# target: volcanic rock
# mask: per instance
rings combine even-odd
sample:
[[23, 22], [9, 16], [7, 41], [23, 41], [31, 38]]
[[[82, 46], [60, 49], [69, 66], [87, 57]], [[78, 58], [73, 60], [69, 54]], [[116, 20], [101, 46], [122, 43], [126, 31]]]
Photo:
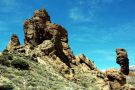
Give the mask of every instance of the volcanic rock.
[[80, 54], [79, 56], [76, 56], [76, 58], [73, 62], [78, 65], [80, 64], [84, 64], [83, 63], [87, 65], [91, 70], [96, 70], [96, 68], [94, 64], [95, 63], [90, 62], [92, 61], [87, 58], [86, 57], [84, 54]]
[[[53, 49], [55, 49], [51, 51], [56, 51], [54, 52], [56, 53], [53, 53], [63, 61], [64, 62], [69, 64], [66, 64], [70, 67], [69, 63], [75, 58], [75, 57], [68, 44], [68, 34], [66, 30], [61, 26], [57, 24], [51, 23], [50, 18], [50, 17], [46, 11], [47, 10], [42, 9], [40, 10], [36, 10], [33, 17], [30, 19], [25, 21], [24, 26], [25, 40], [24, 42], [25, 48], [30, 48], [34, 49], [37, 46], [41, 44], [46, 40], [50, 40], [54, 45]], [[45, 50], [44, 55], [47, 55], [47, 50]], [[50, 51], [48, 51], [48, 55], [50, 52]], [[42, 44], [41, 47], [43, 46]], [[40, 51], [39, 49], [38, 51]]]
[[125, 49], [118, 48], [117, 50], [116, 48], [116, 54], [117, 54], [116, 58], [116, 62], [121, 66], [121, 72], [122, 72], [126, 75], [130, 74], [129, 73], [129, 61], [127, 53]]
[[10, 51], [11, 51], [20, 46], [20, 42], [18, 36], [15, 34], [14, 33], [11, 37], [9, 44], [7, 46], [7, 50]]
[[[116, 70], [109, 70], [104, 73], [97, 69], [93, 62], [89, 59], [83, 54], [76, 56], [75, 57], [68, 43], [68, 33], [66, 29], [60, 25], [52, 23], [50, 19], [50, 17], [45, 9], [41, 9], [34, 12], [34, 16], [30, 19], [27, 19], [24, 23], [24, 36], [25, 34], [24, 41], [24, 46], [20, 46], [20, 43], [18, 37], [14, 33], [7, 47], [7, 50], [13, 52], [13, 51], [17, 51], [16, 56], [20, 55], [22, 57], [29, 58], [30, 60], [37, 61], [36, 65], [33, 66], [35, 66], [39, 64], [48, 68], [52, 67], [54, 71], [55, 71], [64, 77], [68, 80], [77, 84], [77, 85], [81, 85], [89, 90], [93, 90], [93, 89], [88, 87], [96, 86], [100, 89], [94, 89], [95, 90], [126, 90], [126, 85], [125, 87], [126, 82], [126, 78], [125, 78], [124, 74], [128, 74], [128, 57], [127, 52], [123, 49], [118, 49], [116, 50], [117, 56], [117, 63], [120, 64], [122, 73], [120, 71]], [[43, 73], [41, 71], [40, 73], [43, 74], [45, 72], [44, 70], [49, 71], [43, 68]], [[47, 78], [47, 80], [53, 80], [51, 75], [50, 77], [52, 78]], [[31, 69], [34, 71], [36, 71], [36, 74], [40, 72], [35, 70], [37, 70]], [[50, 74], [51, 72], [52, 68], [49, 72]], [[41, 77], [48, 76], [46, 75], [45, 75]], [[85, 89], [81, 89], [79, 90], [83, 90]]]
[[123, 88], [126, 88], [125, 84], [126, 86], [126, 76], [121, 72], [117, 70], [113, 69], [110, 69], [105, 72], [105, 73], [107, 77], [109, 82], [108, 82], [110, 90], [126, 90]]
[[46, 54], [48, 57], [51, 53], [55, 53], [55, 48], [53, 43], [49, 40], [45, 40], [44, 42], [36, 47], [33, 52], [36, 56], [37, 57], [45, 56]]

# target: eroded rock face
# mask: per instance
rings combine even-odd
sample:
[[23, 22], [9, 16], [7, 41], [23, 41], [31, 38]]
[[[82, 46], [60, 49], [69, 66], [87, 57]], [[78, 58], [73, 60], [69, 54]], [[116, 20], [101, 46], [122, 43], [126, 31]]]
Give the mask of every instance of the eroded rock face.
[[122, 72], [126, 75], [130, 74], [129, 73], [129, 61], [127, 53], [125, 49], [118, 48], [117, 50], [116, 48], [116, 54], [117, 54], [116, 58], [116, 62], [121, 66], [121, 72]]
[[124, 88], [129, 88], [125, 86], [126, 82], [126, 76], [121, 72], [117, 70], [113, 69], [110, 69], [105, 72], [109, 82], [108, 81], [109, 89], [110, 90], [129, 90]]
[[92, 70], [96, 70], [96, 68], [94, 64], [92, 63], [94, 62], [90, 62], [92, 61], [87, 58], [86, 57], [84, 54], [79, 54], [81, 55], [75, 57], [77, 58], [72, 62], [78, 65], [81, 64], [85, 63], [83, 64], [85, 64]]
[[20, 42], [18, 36], [15, 34], [14, 33], [11, 37], [9, 44], [7, 46], [7, 50], [10, 51], [11, 51], [16, 48], [20, 46]]
[[51, 56], [51, 54], [55, 54], [55, 48], [53, 43], [49, 40], [45, 40], [42, 44], [38, 45], [33, 51], [33, 52], [32, 56], [33, 55], [36, 57], [41, 57], [47, 55], [47, 56]]
[[[124, 50], [126, 49], [118, 49], [116, 50], [117, 56], [117, 63], [120, 64], [122, 73], [120, 71], [114, 70], [109, 70], [104, 73], [97, 69], [93, 62], [87, 58], [86, 58], [84, 54], [82, 54], [78, 56], [75, 57], [69, 46], [68, 41], [68, 35], [67, 30], [60, 25], [52, 23], [48, 14], [45, 9], [39, 9], [41, 10], [37, 10], [34, 12], [34, 16], [30, 19], [26, 20], [24, 24], [24, 33], [25, 37], [24, 42], [24, 46], [21, 47], [20, 44], [18, 37], [14, 34], [11, 38], [11, 40], [7, 48], [9, 51], [14, 49], [15, 48], [17, 52], [21, 52], [19, 53], [27, 56], [31, 56], [32, 60], [36, 61], [42, 64], [48, 63], [53, 66], [56, 70], [57, 71], [62, 74], [65, 78], [73, 81], [78, 83], [79, 85], [80, 81], [89, 79], [86, 77], [91, 75], [94, 76], [92, 82], [96, 82], [94, 78], [98, 78], [97, 80], [97, 84], [101, 89], [102, 90], [125, 90], [126, 79], [124, 75], [124, 74], [128, 74], [128, 56], [126, 51]], [[82, 74], [86, 73], [85, 74], [85, 75]]]
[[34, 47], [42, 43], [46, 38], [46, 31], [45, 33], [46, 26], [46, 22], [50, 22], [50, 18], [48, 14], [45, 9], [40, 9], [42, 10], [37, 10], [34, 12], [34, 16], [30, 19], [25, 21], [24, 26], [25, 39], [24, 43], [25, 41], [25, 46]]
[[[60, 58], [63, 62], [67, 63], [68, 66], [70, 66], [69, 64], [75, 57], [72, 52], [68, 44], [68, 34], [66, 30], [60, 25], [52, 23], [51, 24], [50, 17], [46, 11], [47, 10], [42, 9], [40, 10], [36, 10], [33, 17], [30, 19], [25, 21], [24, 26], [25, 39], [24, 43], [25, 47], [29, 48], [33, 48], [33, 49], [37, 46], [41, 44], [46, 40], [50, 40], [54, 45], [54, 50], [52, 51], [55, 51], [56, 56]], [[47, 55], [46, 52], [45, 55]]]

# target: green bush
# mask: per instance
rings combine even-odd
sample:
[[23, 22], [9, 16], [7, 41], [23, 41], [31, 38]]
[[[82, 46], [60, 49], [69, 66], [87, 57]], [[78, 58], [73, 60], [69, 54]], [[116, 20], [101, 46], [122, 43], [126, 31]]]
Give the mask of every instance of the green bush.
[[7, 55], [0, 56], [0, 64], [7, 66], [10, 66], [12, 58], [12, 56], [7, 54]]
[[29, 65], [26, 61], [22, 60], [13, 60], [11, 63], [11, 65], [15, 68], [17, 68], [23, 70], [28, 70], [29, 69]]
[[2, 53], [4, 54], [8, 53], [8, 50], [6, 49], [4, 49]]
[[0, 90], [13, 90], [13, 86], [11, 85], [0, 85]]

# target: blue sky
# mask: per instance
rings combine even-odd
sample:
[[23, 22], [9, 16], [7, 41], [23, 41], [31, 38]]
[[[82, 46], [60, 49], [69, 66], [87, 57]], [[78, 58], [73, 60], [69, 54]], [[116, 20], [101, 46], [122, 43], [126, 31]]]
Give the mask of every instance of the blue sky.
[[115, 63], [116, 62], [116, 58], [115, 49], [118, 48], [123, 48], [127, 49], [129, 56], [130, 61], [130, 65], [135, 65], [135, 32], [135, 0], [0, 0], [0, 43], [1, 41], [0, 47], [0, 51], [1, 51], [5, 48], [9, 41], [10, 37], [14, 32], [18, 35], [21, 42], [23, 44], [24, 35], [23, 32], [23, 23], [25, 19], [30, 18], [33, 14], [34, 10], [42, 8], [46, 8], [46, 9], [51, 17], [52, 22], [59, 24], [66, 28], [69, 34], [69, 43], [75, 55], [79, 55], [80, 53], [84, 53], [88, 58], [95, 62], [98, 68], [102, 69], [106, 69], [112, 67], [118, 67], [120, 66]]

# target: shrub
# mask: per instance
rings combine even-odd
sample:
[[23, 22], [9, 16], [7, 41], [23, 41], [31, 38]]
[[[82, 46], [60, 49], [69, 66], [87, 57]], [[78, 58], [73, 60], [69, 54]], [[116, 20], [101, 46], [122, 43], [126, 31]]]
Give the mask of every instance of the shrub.
[[0, 59], [0, 64], [7, 66], [10, 66], [12, 58], [10, 55], [3, 55], [5, 56], [1, 56]]
[[13, 86], [9, 84], [10, 85], [0, 85], [0, 90], [13, 90]]
[[26, 61], [22, 60], [13, 60], [11, 63], [11, 65], [15, 68], [23, 70], [28, 70], [29, 69], [29, 65]]
[[2, 53], [4, 54], [9, 52], [8, 51], [7, 49], [6, 49], [4, 49]]

